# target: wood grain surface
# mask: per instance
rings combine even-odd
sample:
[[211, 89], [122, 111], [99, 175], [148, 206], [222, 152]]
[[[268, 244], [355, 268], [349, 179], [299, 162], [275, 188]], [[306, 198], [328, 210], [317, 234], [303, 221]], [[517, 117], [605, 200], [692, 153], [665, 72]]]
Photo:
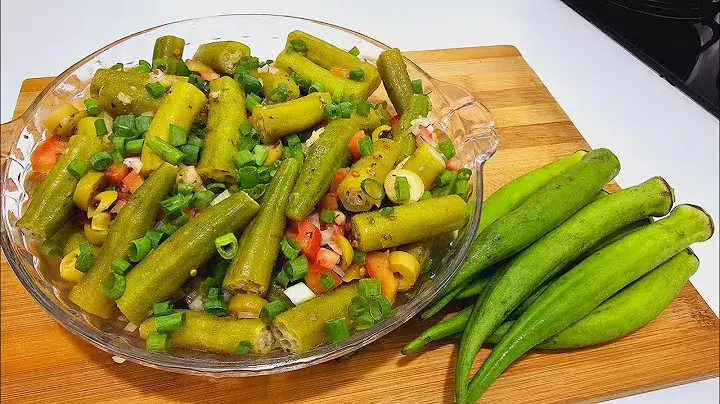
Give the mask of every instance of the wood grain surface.
[[[215, 379], [181, 375], [148, 368], [128, 362], [116, 365], [109, 355], [68, 332], [52, 320], [22, 288], [3, 257], [1, 275], [1, 400], [6, 403], [115, 402], [163, 403], [170, 402], [297, 403], [431, 403], [452, 402], [455, 344], [438, 342], [417, 356], [402, 357], [399, 349], [432, 322], [414, 320], [362, 350], [344, 362], [331, 362], [291, 373], [242, 379]], [[651, 324], [627, 337], [598, 347], [553, 353], [530, 353], [509, 368], [482, 398], [482, 403], [546, 403], [593, 402], [718, 376], [718, 319], [689, 283], [677, 299]], [[511, 46], [487, 47], [411, 52], [407, 55], [437, 78], [462, 85], [491, 110], [499, 127], [500, 149], [486, 166], [486, 195], [521, 174], [588, 146], [566, 115], [516, 49]], [[21, 113], [50, 79], [41, 78], [24, 81], [15, 113]], [[489, 351], [483, 350], [476, 367]]]

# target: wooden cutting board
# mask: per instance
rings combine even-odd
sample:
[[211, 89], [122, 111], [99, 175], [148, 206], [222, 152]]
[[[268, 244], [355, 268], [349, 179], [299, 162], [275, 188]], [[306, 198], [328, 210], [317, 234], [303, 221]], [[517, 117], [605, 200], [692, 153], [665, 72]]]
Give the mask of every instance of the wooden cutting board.
[[[215, 379], [181, 375], [148, 368], [128, 362], [116, 365], [109, 355], [70, 333], [54, 322], [29, 296], [16, 279], [3, 257], [1, 276], [1, 397], [3, 402], [135, 402], [332, 403], [429, 403], [452, 402], [455, 346], [451, 343], [437, 343], [419, 355], [403, 357], [399, 350], [432, 322], [414, 320], [360, 351], [345, 362], [331, 362], [291, 373], [242, 379]], [[547, 403], [599, 401], [718, 376], [718, 319], [692, 286], [687, 284], [677, 299], [653, 322], [641, 330], [615, 342], [592, 348], [553, 353], [530, 353], [513, 365], [484, 395], [482, 403]], [[588, 145], [518, 51], [512, 45], [414, 52], [407, 55], [436, 77], [463, 86], [490, 109], [499, 127], [500, 149], [487, 165], [485, 192], [490, 193], [515, 177]], [[21, 89], [16, 114], [22, 113], [50, 78], [26, 79]]]

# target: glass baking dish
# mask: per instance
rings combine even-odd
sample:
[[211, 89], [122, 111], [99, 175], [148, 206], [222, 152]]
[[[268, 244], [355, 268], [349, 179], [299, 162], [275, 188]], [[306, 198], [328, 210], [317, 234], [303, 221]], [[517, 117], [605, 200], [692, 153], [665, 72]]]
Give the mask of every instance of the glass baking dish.
[[[463, 261], [477, 228], [482, 200], [482, 166], [496, 151], [498, 141], [490, 113], [465, 90], [455, 85], [434, 79], [411, 61], [406, 59], [411, 78], [421, 78], [432, 102], [435, 123], [449, 135], [464, 166], [473, 169], [473, 210], [467, 223], [442, 257], [434, 262], [433, 276], [420, 285], [416, 285], [393, 309], [389, 318], [369, 329], [357, 332], [341, 343], [321, 345], [302, 355], [276, 351], [267, 356], [231, 356], [181, 350], [164, 353], [146, 351], [138, 335], [124, 329], [126, 324], [118, 319], [102, 319], [83, 312], [66, 298], [70, 285], [63, 281], [55, 271], [46, 271], [37, 255], [37, 242], [26, 237], [15, 225], [28, 199], [28, 179], [31, 169], [29, 155], [46, 134], [40, 122], [61, 102], [81, 102], [87, 95], [90, 80], [98, 68], [111, 66], [118, 62], [133, 64], [143, 57], [147, 58], [157, 37], [171, 34], [186, 39], [185, 55], [192, 55], [199, 44], [220, 40], [239, 40], [248, 45], [260, 60], [272, 59], [282, 50], [288, 33], [294, 30], [303, 30], [344, 49], [358, 47], [361, 56], [372, 62], [388, 45], [351, 30], [323, 22], [287, 16], [236, 14], [200, 18], [174, 22], [145, 30], [111, 43], [76, 63], [50, 82], [20, 117], [2, 126], [2, 248], [13, 271], [31, 296], [62, 326], [103, 350], [139, 364], [171, 371], [219, 377], [239, 377], [278, 373], [303, 368], [346, 355], [378, 339], [406, 322], [431, 301]], [[370, 99], [376, 102], [387, 97], [382, 85]]]

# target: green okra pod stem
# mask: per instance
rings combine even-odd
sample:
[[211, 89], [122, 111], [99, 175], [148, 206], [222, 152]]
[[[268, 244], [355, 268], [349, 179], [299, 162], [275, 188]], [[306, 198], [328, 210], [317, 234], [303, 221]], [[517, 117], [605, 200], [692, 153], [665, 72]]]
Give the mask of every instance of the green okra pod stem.
[[357, 242], [359, 249], [363, 251], [373, 251], [397, 246], [410, 243], [456, 230], [463, 226], [466, 220], [466, 204], [464, 200], [455, 194], [442, 197], [435, 198], [395, 207], [391, 214], [385, 215], [379, 211], [375, 211], [354, 215], [351, 220], [353, 236]]
[[78, 123], [77, 134], [71, 137], [65, 149], [55, 165], [49, 172], [47, 176], [33, 193], [29, 206], [16, 225], [31, 235], [43, 241], [57, 232], [69, 218], [74, 205], [73, 194], [78, 181], [67, 169], [71, 162], [78, 160], [88, 164], [90, 158], [93, 154], [102, 150], [102, 143], [101, 138], [97, 136], [94, 125], [95, 118], [84, 118]]
[[[240, 342], [246, 341], [251, 343], [250, 352], [257, 354], [268, 354], [274, 345], [272, 335], [263, 322], [258, 319], [244, 319], [238, 320], [232, 317], [218, 317], [199, 311], [185, 311], [183, 324], [179, 329], [169, 332], [168, 337], [169, 347], [191, 349], [218, 353], [233, 354]], [[156, 331], [156, 317], [151, 317], [144, 321], [139, 328], [140, 337], [146, 340], [151, 332]]]
[[388, 96], [397, 113], [401, 114], [410, 107], [410, 102], [414, 93], [411, 81], [403, 58], [399, 49], [393, 48], [384, 51], [380, 54], [377, 60], [377, 67]]
[[185, 41], [181, 38], [169, 35], [159, 37], [156, 39], [153, 51], [153, 61], [160, 59], [165, 60], [167, 67], [164, 72], [167, 74], [176, 74], [178, 65], [182, 62], [182, 57], [185, 45]]
[[70, 300], [86, 311], [104, 318], [110, 317], [115, 308], [115, 301], [105, 298], [101, 290], [101, 285], [111, 270], [112, 262], [118, 258], [127, 259], [128, 247], [132, 241], [141, 237], [155, 224], [157, 213], [160, 208], [160, 203], [172, 190], [175, 184], [178, 168], [167, 163], [163, 163], [131, 196], [112, 222], [107, 236], [93, 267], [69, 293]]
[[273, 105], [260, 105], [255, 107], [252, 113], [253, 122], [258, 130], [260, 140], [265, 144], [274, 144], [284, 136], [301, 132], [318, 124], [325, 120], [324, 107], [332, 101], [329, 93], [323, 92], [321, 93], [312, 93], [298, 99]]
[[589, 314], [604, 301], [627, 285], [644, 275], [693, 243], [707, 240], [713, 233], [712, 220], [705, 211], [693, 205], [678, 205], [670, 215], [640, 230], [625, 237], [590, 256], [550, 285], [513, 325], [498, 343], [470, 383], [466, 402], [474, 402], [509, 365], [528, 350], [566, 328]]
[[283, 161], [269, 185], [264, 195], [257, 215], [243, 233], [239, 241], [238, 253], [232, 262], [224, 279], [223, 288], [230, 290], [239, 290], [264, 296], [270, 284], [273, 268], [280, 249], [280, 242], [283, 237], [286, 221], [285, 212], [290, 194], [297, 179], [301, 163], [293, 158], [288, 158]]
[[149, 314], [154, 303], [165, 301], [190, 278], [190, 271], [199, 267], [216, 253], [215, 239], [223, 234], [238, 232], [249, 223], [259, 208], [259, 204], [241, 190], [215, 205], [208, 208], [200, 215], [183, 226], [152, 251], [130, 271], [126, 278], [126, 288], [124, 294], [116, 302], [119, 309], [133, 324], [140, 324]]
[[247, 120], [245, 109], [245, 93], [234, 79], [226, 76], [211, 81], [209, 85], [209, 100], [207, 126], [209, 130], [204, 137], [204, 143], [197, 169], [198, 174], [205, 180], [214, 180], [220, 182], [236, 182], [238, 175], [237, 169], [232, 159], [237, 151], [237, 144], [240, 137], [240, 125]]

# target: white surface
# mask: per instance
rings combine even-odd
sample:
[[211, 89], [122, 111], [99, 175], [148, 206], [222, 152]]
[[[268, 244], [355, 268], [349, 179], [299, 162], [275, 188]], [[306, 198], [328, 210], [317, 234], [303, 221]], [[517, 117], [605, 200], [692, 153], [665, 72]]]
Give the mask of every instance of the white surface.
[[[397, 1], [332, 2], [324, 1], [243, 2], [126, 0], [122, 2], [54, 1], [3, 1], [1, 12], [1, 102], [2, 122], [10, 119], [23, 78], [56, 75], [76, 61], [115, 39], [148, 27], [175, 20], [207, 15], [234, 13], [270, 13], [296, 15], [330, 22], [351, 28], [404, 50], [412, 50], [506, 44], [516, 45], [592, 147], [609, 147], [618, 155], [624, 166], [616, 181], [622, 186], [634, 185], [654, 175], [661, 175], [675, 188], [678, 202], [689, 202], [703, 206], [716, 221], [720, 220], [718, 194], [719, 174], [719, 123], [715, 118], [558, 0], [507, 0], [489, 1], [465, 0], [452, 3], [413, 1], [410, 6]], [[618, 400], [623, 403], [669, 403], [673, 402], [718, 403], [718, 378], [711, 380]], [[718, 235], [694, 248], [701, 260], [701, 267], [691, 280], [717, 315], [718, 311]]]

